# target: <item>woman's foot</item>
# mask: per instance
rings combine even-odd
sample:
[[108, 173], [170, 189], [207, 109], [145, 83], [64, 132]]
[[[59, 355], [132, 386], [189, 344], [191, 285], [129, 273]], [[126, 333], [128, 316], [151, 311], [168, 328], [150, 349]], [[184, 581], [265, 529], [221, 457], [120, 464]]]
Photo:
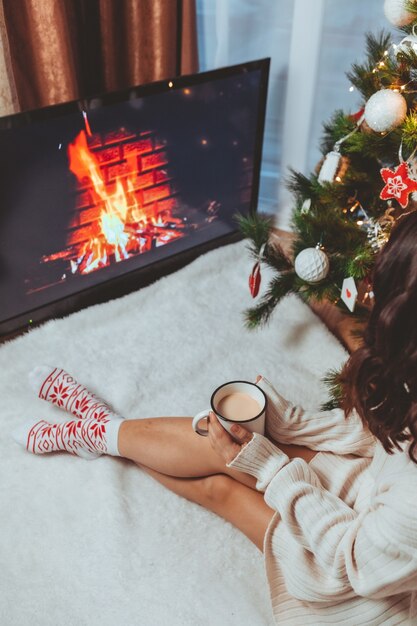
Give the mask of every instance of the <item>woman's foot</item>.
[[39, 398], [46, 400], [72, 414], [79, 419], [86, 419], [93, 418], [97, 420], [112, 418], [116, 418], [121, 419], [121, 416], [116, 415], [108, 405], [75, 380], [72, 376], [62, 369], [57, 367], [53, 368], [46, 365], [42, 365], [34, 368], [29, 375], [29, 383]]
[[90, 418], [70, 420], [60, 424], [53, 424], [44, 420], [24, 424], [11, 433], [15, 441], [34, 454], [42, 454], [59, 451], [66, 451], [86, 459], [94, 459], [104, 454], [119, 456], [117, 443], [119, 426], [124, 421], [120, 419], [109, 420], [105, 418], [99, 421]]

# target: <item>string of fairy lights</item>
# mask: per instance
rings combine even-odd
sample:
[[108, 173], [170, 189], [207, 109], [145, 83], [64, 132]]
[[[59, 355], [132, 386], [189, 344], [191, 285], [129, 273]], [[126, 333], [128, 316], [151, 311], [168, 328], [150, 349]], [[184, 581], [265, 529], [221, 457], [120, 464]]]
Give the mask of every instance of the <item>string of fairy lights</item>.
[[[387, 201], [387, 208], [381, 218], [374, 218], [368, 214], [355, 192], [348, 205], [342, 208], [342, 213], [353, 217], [358, 227], [365, 231], [370, 245], [374, 252], [378, 252], [388, 240], [390, 231], [395, 221], [393, 214], [394, 210], [391, 199]], [[413, 52], [417, 54], [417, 44], [416, 25], [412, 27], [412, 32], [404, 37], [399, 44], [393, 42], [384, 50], [383, 55], [370, 71], [373, 74], [381, 74], [379, 81], [379, 94], [388, 90], [401, 95], [417, 93], [417, 88], [409, 88], [417, 83], [417, 71], [415, 77], [411, 76], [406, 82], [400, 82], [400, 75], [397, 81], [387, 85], [381, 72], [395, 68], [395, 66], [388, 63], [389, 58], [401, 63], [401, 53]], [[361, 128], [362, 123], [366, 121], [365, 108], [359, 112], [359, 118], [353, 130], [335, 144], [333, 151], [326, 156], [322, 169], [326, 167], [327, 158], [333, 155], [335, 174], [322, 177], [321, 182], [331, 182], [342, 183], [343, 177], [336, 170], [339, 163], [337, 154], [342, 143]], [[398, 125], [393, 123], [390, 128], [379, 130], [375, 127], [371, 129], [382, 137], [393, 131]], [[362, 301], [373, 298], [372, 288], [369, 281], [366, 281], [367, 288]], [[408, 157], [407, 162], [412, 160], [417, 150], [417, 146]], [[325, 251], [321, 241], [316, 246], [317, 250]], [[400, 163], [403, 162], [401, 144], [399, 154]], [[349, 91], [354, 92], [356, 87], [350, 84]], [[406, 103], [402, 106], [407, 111]], [[399, 121], [403, 121], [400, 115]], [[385, 77], [389, 75], [386, 71]], [[412, 111], [409, 115], [413, 115]]]

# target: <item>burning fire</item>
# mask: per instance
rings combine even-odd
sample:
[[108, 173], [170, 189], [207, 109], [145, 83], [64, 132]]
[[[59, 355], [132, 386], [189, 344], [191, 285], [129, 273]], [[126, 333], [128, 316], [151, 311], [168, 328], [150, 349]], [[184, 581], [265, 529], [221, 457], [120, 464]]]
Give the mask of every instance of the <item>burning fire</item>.
[[40, 264], [50, 264], [47, 273], [41, 272], [27, 280], [27, 293], [33, 293], [51, 288], [76, 276], [85, 275], [127, 260], [175, 240], [192, 234], [197, 228], [206, 226], [218, 218], [220, 203], [210, 199], [208, 206], [194, 207], [179, 203], [172, 178], [169, 173], [169, 160], [165, 144], [159, 141], [154, 130], [136, 131], [121, 127], [99, 135], [92, 133], [86, 113], [83, 112], [84, 128], [67, 147], [68, 168], [77, 183], [74, 188], [67, 191], [71, 201], [65, 247], [42, 254]]
[[68, 148], [69, 168], [81, 183], [85, 178], [92, 182], [92, 191], [96, 205], [101, 207], [99, 226], [99, 232], [89, 241], [82, 246], [76, 263], [72, 263], [72, 271], [87, 257], [86, 262], [81, 270], [83, 274], [88, 273], [100, 267], [108, 264], [109, 257], [113, 252], [116, 262], [129, 257], [127, 246], [129, 239], [129, 235], [126, 229], [128, 219], [131, 215], [131, 208], [136, 209], [136, 200], [133, 193], [130, 203], [120, 178], [116, 181], [114, 193], [108, 193], [97, 159], [88, 147], [86, 132], [82, 130]]
[[[165, 223], [160, 215], [151, 215], [141, 207], [135, 192], [135, 184], [137, 173], [133, 165], [126, 175], [117, 177], [111, 184], [107, 183], [96, 155], [89, 148], [86, 131], [82, 130], [68, 147], [69, 168], [82, 186], [87, 184], [93, 197], [93, 205], [99, 209], [99, 218], [91, 226], [91, 235], [88, 241], [78, 244], [76, 253], [71, 260], [71, 272], [85, 274], [109, 265], [112, 261], [119, 262], [127, 259], [133, 255], [142, 252], [145, 244], [152, 237], [157, 239], [156, 245], [165, 243], [183, 235], [171, 224], [176, 222], [180, 225], [181, 221], [169, 216], [169, 226]], [[162, 228], [163, 232], [158, 232]]]

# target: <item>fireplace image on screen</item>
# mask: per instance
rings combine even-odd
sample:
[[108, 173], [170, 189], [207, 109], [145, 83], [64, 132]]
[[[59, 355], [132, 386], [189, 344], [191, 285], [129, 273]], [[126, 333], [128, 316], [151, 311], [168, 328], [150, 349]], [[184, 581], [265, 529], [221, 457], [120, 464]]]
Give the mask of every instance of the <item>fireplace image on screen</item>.
[[113, 285], [118, 278], [135, 272], [165, 259], [237, 231], [235, 212], [247, 213], [256, 207], [266, 88], [265, 67], [256, 62], [244, 66], [211, 72], [164, 84], [156, 83], [148, 93], [141, 87], [130, 90], [128, 94], [108, 96], [85, 103], [70, 103], [30, 114], [3, 118], [0, 132], [1, 150], [0, 183], [1, 187], [0, 312], [0, 330], [5, 322], [31, 317], [36, 311], [102, 284]]
[[[82, 130], [68, 147], [69, 170], [75, 175], [77, 181], [73, 212], [68, 224], [67, 238], [65, 250], [42, 257], [42, 262], [65, 261], [57, 270], [58, 275], [64, 270], [60, 280], [67, 277], [65, 272], [85, 274], [131, 258], [189, 233], [198, 223], [187, 223], [186, 211], [178, 209], [174, 182], [168, 171], [166, 145], [160, 144], [153, 131], [133, 133], [121, 128], [117, 131], [96, 135]], [[43, 274], [39, 271], [40, 281]]]

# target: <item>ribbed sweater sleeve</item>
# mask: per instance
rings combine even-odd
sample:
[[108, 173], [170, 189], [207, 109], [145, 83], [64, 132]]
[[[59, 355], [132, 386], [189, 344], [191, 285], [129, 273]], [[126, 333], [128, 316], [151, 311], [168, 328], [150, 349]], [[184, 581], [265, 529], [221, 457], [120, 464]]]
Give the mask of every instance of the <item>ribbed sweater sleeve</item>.
[[356, 596], [376, 599], [417, 589], [417, 541], [416, 522], [417, 508], [415, 496], [416, 484], [398, 486], [375, 495], [366, 510], [358, 513], [335, 495], [325, 490], [312, 468], [301, 458], [290, 459], [264, 436], [255, 434], [228, 466], [257, 477], [257, 488], [263, 491], [266, 504], [279, 513], [284, 524], [287, 539], [282, 554], [275, 555], [284, 568], [286, 562], [286, 583], [288, 592], [300, 600], [322, 602], [347, 599]]
[[342, 409], [335, 409], [328, 411], [308, 411], [299, 406], [293, 404], [283, 397], [266, 378], [262, 377], [257, 384], [265, 393], [267, 397], [266, 426], [267, 434], [278, 443], [304, 445], [313, 450], [322, 451], [327, 451], [342, 455], [351, 454], [368, 457], [373, 456], [376, 441], [373, 435], [363, 424], [356, 411], [351, 412], [347, 418]]

